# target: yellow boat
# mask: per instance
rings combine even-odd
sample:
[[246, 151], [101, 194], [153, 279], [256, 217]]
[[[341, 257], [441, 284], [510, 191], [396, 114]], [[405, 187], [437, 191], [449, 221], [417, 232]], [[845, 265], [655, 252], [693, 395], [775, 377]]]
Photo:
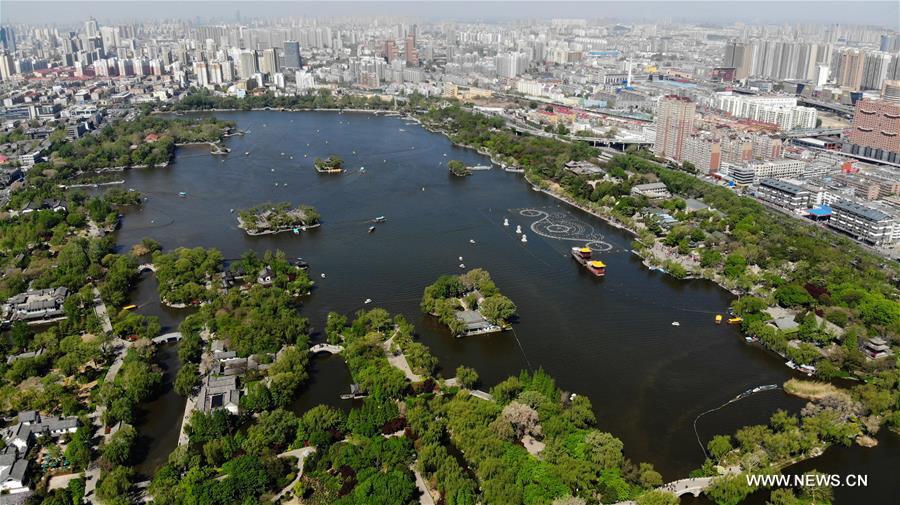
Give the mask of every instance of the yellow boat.
[[715, 317], [715, 323], [717, 324], [721, 324], [723, 317], [721, 314], [717, 314]]
[[137, 306], [133, 304], [132, 305], [128, 305], [124, 307], [123, 306], [123, 310], [131, 310], [137, 308]]
[[733, 317], [729, 319], [728, 318], [728, 323], [731, 324], [738, 324], [742, 322], [744, 320], [740, 317]]

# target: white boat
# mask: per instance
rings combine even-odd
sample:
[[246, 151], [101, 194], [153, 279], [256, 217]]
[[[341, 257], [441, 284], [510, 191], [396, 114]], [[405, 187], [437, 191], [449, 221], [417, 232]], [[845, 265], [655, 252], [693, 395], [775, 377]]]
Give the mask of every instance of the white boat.
[[274, 172], [275, 172], [275, 169], [273, 168], [269, 171]]
[[234, 211], [234, 210], [232, 207], [230, 210], [230, 213], [233, 213]]
[[366, 171], [365, 168], [366, 167], [360, 167], [360, 170], [359, 171], [363, 173]]
[[279, 183], [275, 182], [277, 183], [273, 184], [277, 187], [279, 186]]
[[672, 324], [672, 326], [680, 326], [680, 323], [678, 321], [674, 321], [670, 324]]
[[373, 301], [369, 298], [367, 298], [364, 302], [364, 304], [368, 304], [372, 302]]
[[321, 273], [321, 278], [326, 278], [326, 274], [325, 273]]
[[442, 155], [445, 157], [448, 155], [445, 153]]
[[477, 242], [473, 239], [470, 239], [469, 242], [470, 244], [474, 244]]
[[465, 264], [461, 263], [459, 266], [459, 268], [465, 269], [463, 268], [465, 268]]
[[508, 219], [504, 219], [503, 224], [503, 226], [509, 226], [509, 222]]
[[293, 160], [293, 156], [290, 156], [289, 159], [292, 160]]
[[281, 152], [280, 155], [283, 156], [286, 154], [283, 152]]
[[521, 242], [526, 243], [527, 241], [527, 236], [524, 234], [523, 233], [521, 240]]
[[463, 261], [463, 257], [461, 256], [459, 256], [458, 260], [461, 261]]
[[375, 226], [371, 226], [368, 231], [368, 233], [372, 233], [374, 232], [376, 228]]
[[250, 152], [248, 151], [244, 153], [246, 155], [244, 156], [249, 156], [250, 154]]
[[520, 225], [517, 225], [516, 230], [516, 234], [522, 234], [522, 230]]

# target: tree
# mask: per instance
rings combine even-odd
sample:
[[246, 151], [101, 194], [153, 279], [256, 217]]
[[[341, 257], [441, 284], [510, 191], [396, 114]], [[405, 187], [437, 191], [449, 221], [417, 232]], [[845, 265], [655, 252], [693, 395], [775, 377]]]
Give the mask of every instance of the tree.
[[715, 435], [706, 446], [709, 452], [716, 460], [720, 460], [722, 456], [730, 452], [733, 448], [731, 441], [731, 437], [728, 435]]
[[714, 480], [711, 484], [704, 492], [708, 497], [718, 505], [737, 505], [755, 489], [748, 486], [746, 476], [740, 473], [739, 475], [720, 477]]
[[775, 294], [775, 298], [780, 305], [787, 307], [808, 306], [814, 303], [814, 299], [803, 286], [795, 283], [783, 285], [776, 289]]
[[188, 397], [192, 395], [194, 390], [200, 385], [200, 378], [197, 365], [190, 363], [184, 363], [175, 378], [174, 386], [175, 392], [184, 397]]
[[127, 465], [131, 458], [134, 445], [137, 438], [137, 432], [134, 427], [128, 424], [123, 424], [109, 439], [101, 450], [103, 458], [108, 468], [119, 466]]
[[463, 387], [472, 389], [477, 383], [479, 378], [477, 372], [472, 368], [461, 365], [456, 370], [456, 375], [457, 383]]
[[620, 467], [623, 461], [622, 451], [625, 445], [620, 440], [609, 433], [595, 430], [591, 430], [585, 437], [586, 450], [586, 457], [591, 463], [596, 465], [602, 469], [616, 468]]
[[268, 412], [263, 412], [260, 416], [257, 423], [249, 428], [243, 447], [250, 454], [262, 454], [265, 450], [270, 449], [277, 451], [285, 447], [295, 439], [297, 431], [297, 419], [293, 412], [281, 409]]
[[514, 303], [508, 298], [499, 294], [485, 297], [480, 306], [480, 311], [485, 318], [492, 322], [500, 324], [504, 324], [515, 314], [517, 309]]
[[297, 426], [297, 433], [296, 438], [298, 443], [312, 445], [320, 447], [330, 444], [346, 429], [346, 417], [343, 412], [327, 405], [319, 405], [309, 410], [301, 416]]
[[131, 479], [133, 475], [133, 470], [127, 467], [119, 466], [109, 471], [104, 473], [101, 477], [97, 485], [96, 492], [98, 498], [107, 502], [120, 503], [113, 500], [120, 500], [127, 495], [131, 488]]
[[456, 176], [463, 176], [470, 175], [470, 172], [463, 162], [458, 160], [449, 160], [447, 165], [450, 173]]
[[640, 495], [636, 500], [636, 505], [678, 505], [680, 502], [679, 498], [670, 492], [659, 490], [651, 490]]

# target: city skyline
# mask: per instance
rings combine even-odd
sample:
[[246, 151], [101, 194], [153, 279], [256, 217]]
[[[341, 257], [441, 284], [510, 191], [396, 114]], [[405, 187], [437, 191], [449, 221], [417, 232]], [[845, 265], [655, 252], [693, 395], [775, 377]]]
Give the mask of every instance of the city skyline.
[[[898, 30], [900, 21], [893, 23], [889, 20], [900, 20], [900, 4], [887, 1], [853, 0], [846, 2], [808, 0], [781, 2], [770, 0], [754, 1], [734, 0], [668, 1], [652, 0], [632, 2], [612, 1], [575, 1], [557, 2], [535, 1], [506, 1], [478, 2], [478, 9], [459, 8], [470, 1], [362, 1], [356, 0], [329, 2], [307, 1], [214, 2], [205, 0], [148, 2], [143, 0], [118, 2], [98, 1], [0, 1], [4, 23], [60, 23], [75, 23], [89, 14], [104, 22], [121, 22], [132, 20], [184, 19], [206, 21], [234, 21], [239, 13], [244, 20], [292, 17], [413, 17], [467, 21], [480, 20], [487, 22], [549, 18], [577, 18], [649, 22], [687, 21], [717, 24], [739, 22], [751, 24], [793, 22], [821, 24], [868, 25]], [[777, 9], [759, 9], [759, 4], [777, 4]], [[47, 8], [36, 10], [32, 7], [38, 4]], [[166, 5], [165, 13], [160, 12], [159, 5]]]

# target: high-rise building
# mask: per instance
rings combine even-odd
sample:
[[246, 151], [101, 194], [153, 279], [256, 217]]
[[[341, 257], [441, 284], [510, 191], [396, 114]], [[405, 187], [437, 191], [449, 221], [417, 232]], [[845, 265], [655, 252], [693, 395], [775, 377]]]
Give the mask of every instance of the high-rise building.
[[90, 16], [89, 20], [85, 21], [84, 26], [85, 36], [88, 38], [92, 38], [96, 37], [100, 35], [99, 27], [98, 23], [95, 18], [91, 17]]
[[407, 35], [405, 42], [405, 54], [406, 64], [409, 66], [419, 66], [419, 59], [418, 52], [416, 48], [416, 41], [414, 32]]
[[735, 69], [735, 79], [740, 80], [746, 79], [750, 75], [752, 55], [750, 47], [746, 44], [737, 42], [731, 42], [725, 46], [723, 61], [722, 66]]
[[261, 73], [271, 76], [279, 71], [278, 59], [274, 48], [270, 48], [264, 50], [261, 56], [259, 69]]
[[851, 129], [846, 136], [846, 141], [843, 146], [844, 152], [892, 163], [900, 163], [900, 103], [887, 100], [879, 100], [863, 99], [857, 102]]
[[863, 74], [860, 88], [866, 90], [880, 90], [887, 75], [889, 66], [891, 62], [891, 55], [883, 52], [870, 52], [865, 54], [863, 69]]
[[399, 55], [395, 41], [392, 39], [387, 39], [384, 44], [384, 56], [385, 60], [389, 63], [394, 61], [398, 59]]
[[239, 76], [243, 79], [249, 79], [258, 72], [258, 68], [256, 51], [252, 50], [244, 50], [239, 53]]
[[882, 100], [895, 104], [900, 105], [900, 81], [894, 80], [885, 80], [883, 84], [882, 95]]
[[4, 53], [0, 53], [0, 80], [4, 81], [9, 80], [11, 76], [15, 73], [15, 69], [14, 60], [11, 55], [6, 52], [2, 52]]
[[210, 80], [206, 62], [201, 61], [193, 62], [193, 70], [197, 80], [198, 85], [202, 87], [209, 86]]
[[5, 26], [7, 27], [0, 27], [0, 50], [5, 50], [13, 53], [16, 51], [16, 47], [15, 32], [12, 27]]
[[283, 46], [284, 54], [284, 68], [299, 69], [302, 65], [302, 60], [300, 52], [300, 45], [298, 41], [285, 41]]
[[655, 122], [656, 130], [656, 136], [653, 146], [653, 150], [658, 156], [672, 158], [679, 161], [683, 159], [685, 139], [693, 133], [693, 122], [696, 111], [696, 104], [688, 98], [674, 95], [667, 95], [660, 99]]

